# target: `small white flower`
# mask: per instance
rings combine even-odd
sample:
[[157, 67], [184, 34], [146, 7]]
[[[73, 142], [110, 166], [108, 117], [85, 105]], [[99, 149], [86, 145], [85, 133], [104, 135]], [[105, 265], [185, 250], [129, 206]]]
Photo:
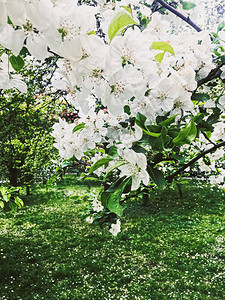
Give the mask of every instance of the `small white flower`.
[[93, 199], [92, 206], [94, 211], [99, 212], [103, 210], [105, 208], [101, 205], [100, 200], [99, 202], [96, 198], [94, 201]]
[[93, 223], [94, 220], [93, 217], [88, 216], [86, 219], [86, 222], [91, 223], [89, 224]]
[[180, 95], [180, 90], [176, 88], [175, 90], [173, 86], [177, 86], [177, 81], [176, 77], [171, 75], [171, 77], [161, 79], [155, 87], [151, 90], [150, 95], [151, 100], [154, 101], [156, 106], [165, 111], [169, 111], [173, 109], [174, 102]]
[[109, 232], [114, 236], [115, 236], [121, 231], [120, 227], [121, 223], [119, 219], [118, 219], [116, 223], [117, 224], [112, 224], [110, 229]]

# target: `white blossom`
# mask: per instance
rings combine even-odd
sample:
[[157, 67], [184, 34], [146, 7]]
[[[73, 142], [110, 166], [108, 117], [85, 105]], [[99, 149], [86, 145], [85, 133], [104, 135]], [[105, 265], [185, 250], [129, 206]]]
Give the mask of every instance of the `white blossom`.
[[137, 153], [134, 151], [130, 149], [126, 149], [123, 151], [121, 151], [121, 155], [125, 163], [125, 164], [119, 167], [119, 169], [121, 172], [121, 177], [125, 176], [130, 177], [131, 175], [132, 179], [132, 183], [131, 190], [135, 190], [139, 187], [141, 182], [142, 182], [146, 185], [148, 185], [149, 181], [149, 176], [147, 170], [146, 172], [147, 163], [146, 156], [142, 153]]
[[87, 223], [92, 224], [94, 220], [94, 218], [89, 216], [86, 218], [86, 222], [89, 222]]
[[110, 229], [109, 232], [114, 236], [116, 236], [121, 230], [120, 225], [121, 227], [121, 223], [119, 219], [118, 219], [116, 223], [117, 224], [112, 224]]
[[104, 208], [101, 203], [101, 202], [96, 199], [94, 199], [92, 203], [93, 210], [96, 212], [99, 212], [103, 210]]

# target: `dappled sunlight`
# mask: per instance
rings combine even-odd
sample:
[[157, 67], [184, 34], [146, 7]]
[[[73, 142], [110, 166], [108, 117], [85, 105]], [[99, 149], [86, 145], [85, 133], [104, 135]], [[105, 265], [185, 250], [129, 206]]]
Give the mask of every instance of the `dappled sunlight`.
[[1, 213], [0, 238], [1, 242], [0, 251], [0, 291], [3, 299], [97, 299], [148, 299], [149, 292], [155, 300], [166, 294], [172, 299], [189, 299], [204, 295], [205, 299], [222, 299], [223, 291], [222, 277], [224, 250], [223, 246], [224, 242], [224, 217], [222, 213], [224, 209], [224, 191], [213, 189], [206, 185], [199, 187], [193, 182], [189, 181], [182, 184], [183, 194], [182, 201], [176, 187], [168, 187], [162, 191], [158, 190], [153, 191], [147, 207], [141, 207], [141, 199], [131, 199], [121, 221], [122, 232], [117, 237], [113, 237], [106, 228], [100, 228], [85, 221], [86, 211], [90, 205], [91, 198], [75, 198], [68, 196], [72, 190], [77, 196], [82, 195], [91, 190], [86, 186], [69, 185], [70, 181], [65, 179], [54, 187], [50, 187], [48, 191], [42, 188], [33, 188], [34, 194], [28, 197], [24, 207], [16, 212]]

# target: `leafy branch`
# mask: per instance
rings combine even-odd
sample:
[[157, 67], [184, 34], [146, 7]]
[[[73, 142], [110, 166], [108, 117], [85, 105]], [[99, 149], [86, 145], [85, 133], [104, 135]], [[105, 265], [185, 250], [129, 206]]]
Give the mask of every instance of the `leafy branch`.
[[172, 181], [175, 177], [181, 173], [190, 166], [201, 158], [210, 153], [221, 147], [225, 146], [225, 141], [224, 141], [220, 143], [215, 145], [212, 147], [202, 152], [198, 155], [192, 159], [187, 163], [185, 164], [179, 169], [175, 172], [170, 175], [167, 176], [166, 179], [168, 182], [172, 182]]

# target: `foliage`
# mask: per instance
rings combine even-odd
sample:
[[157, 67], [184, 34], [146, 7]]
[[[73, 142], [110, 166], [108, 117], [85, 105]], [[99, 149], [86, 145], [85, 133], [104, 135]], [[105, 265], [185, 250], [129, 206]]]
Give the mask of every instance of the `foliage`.
[[23, 205], [23, 202], [21, 198], [19, 196], [19, 192], [20, 188], [16, 187], [11, 187], [1, 186], [0, 189], [0, 208], [4, 209], [8, 210], [6, 209], [16, 210], [18, 206], [20, 209]]
[[[27, 95], [14, 90], [2, 90], [0, 95], [1, 99], [0, 104], [0, 162], [1, 178], [5, 180], [7, 178], [12, 186], [20, 186], [24, 184], [28, 186], [41, 175], [43, 168], [50, 164], [52, 159], [58, 157], [53, 147], [53, 140], [50, 134], [54, 116], [57, 110], [55, 96], [39, 94], [47, 83], [54, 69], [54, 61], [49, 60], [44, 67], [39, 64], [27, 64], [26, 68], [23, 72], [28, 88]], [[48, 71], [45, 70], [48, 65]]]

